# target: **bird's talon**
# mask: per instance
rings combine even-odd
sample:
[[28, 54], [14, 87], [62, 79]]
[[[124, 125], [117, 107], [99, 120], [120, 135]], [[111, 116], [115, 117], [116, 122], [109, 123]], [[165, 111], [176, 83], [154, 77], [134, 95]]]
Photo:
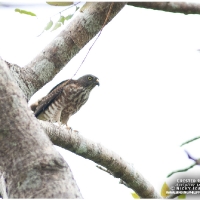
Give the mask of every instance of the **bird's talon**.
[[68, 126], [66, 126], [66, 128], [68, 131], [72, 131], [72, 128]]

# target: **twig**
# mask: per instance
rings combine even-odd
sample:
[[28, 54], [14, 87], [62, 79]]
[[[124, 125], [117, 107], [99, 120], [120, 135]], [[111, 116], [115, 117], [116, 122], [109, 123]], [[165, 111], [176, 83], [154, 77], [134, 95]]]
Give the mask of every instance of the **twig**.
[[103, 166], [97, 165], [96, 167], [105, 172], [113, 176], [113, 173], [105, 168], [101, 167]]
[[78, 2], [74, 4], [70, 6], [69, 6], [65, 9], [61, 11], [60, 11], [57, 13], [51, 16], [50, 15], [50, 19], [55, 16], [73, 7], [78, 5], [78, 4], [82, 2]]
[[197, 165], [196, 163], [194, 164], [193, 164], [190, 166], [184, 169], [178, 170], [170, 173], [167, 177], [169, 177], [176, 173], [180, 172], [184, 172], [187, 171]]
[[133, 189], [129, 186], [131, 185], [129, 185], [124, 181], [120, 179], [119, 184], [122, 184], [131, 189]]
[[197, 162], [197, 159], [196, 159], [192, 156], [189, 154], [190, 153], [185, 150], [186, 155], [187, 153], [188, 158], [196, 162]]
[[189, 143], [194, 141], [198, 139], [200, 139], [200, 136], [196, 137], [181, 144], [180, 146], [182, 146]]
[[[101, 167], [103, 166], [97, 165], [96, 167], [105, 172], [109, 174], [110, 175], [111, 175], [115, 178], [114, 174], [109, 170], [105, 168]], [[122, 184], [131, 189], [132, 189], [131, 186], [129, 186], [126, 182], [121, 179], [120, 178], [119, 184]]]
[[[50, 17], [50, 22], [47, 24], [49, 24], [51, 21], [53, 26], [53, 21], [52, 23], [51, 18], [55, 16], [56, 15], [60, 14], [60, 16], [62, 12], [67, 10], [79, 4], [81, 2], [78, 2], [74, 4], [70, 6], [69, 6], [65, 9], [61, 11], [60, 11], [57, 13], [51, 16]], [[46, 29], [47, 31], [46, 27], [39, 35], [36, 36], [39, 37], [45, 32]], [[74, 14], [76, 12], [75, 10]], [[49, 28], [48, 27], [48, 29], [49, 29]]]

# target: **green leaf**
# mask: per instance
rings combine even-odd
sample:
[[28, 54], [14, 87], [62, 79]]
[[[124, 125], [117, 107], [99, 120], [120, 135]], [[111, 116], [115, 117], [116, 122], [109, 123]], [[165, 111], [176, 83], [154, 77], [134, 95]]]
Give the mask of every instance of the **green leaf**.
[[61, 26], [61, 22], [57, 22], [51, 31], [53, 31], [57, 29]]
[[186, 194], [182, 194], [178, 196], [178, 199], [186, 199]]
[[52, 27], [53, 23], [53, 21], [51, 19], [46, 26], [44, 30], [48, 30]]
[[36, 16], [37, 15], [32, 12], [24, 10], [21, 10], [17, 8], [16, 7], [15, 12], [19, 12], [20, 14], [24, 14], [32, 16]]
[[68, 6], [73, 4], [73, 2], [58, 2], [54, 1], [56, 2], [45, 2], [48, 4], [54, 6]]
[[167, 193], [165, 192], [170, 190], [168, 185], [165, 183], [167, 182], [165, 182], [162, 187], [161, 190], [161, 196], [164, 197], [164, 198], [168, 196], [168, 194], [165, 194]]
[[140, 199], [140, 198], [138, 194], [134, 192], [135, 193], [131, 193], [132, 197], [135, 199]]
[[68, 20], [72, 18], [73, 14], [71, 14], [67, 16], [66, 15], [65, 20]]
[[59, 20], [57, 21], [60, 22], [64, 25], [65, 17], [64, 16], [60, 16]]

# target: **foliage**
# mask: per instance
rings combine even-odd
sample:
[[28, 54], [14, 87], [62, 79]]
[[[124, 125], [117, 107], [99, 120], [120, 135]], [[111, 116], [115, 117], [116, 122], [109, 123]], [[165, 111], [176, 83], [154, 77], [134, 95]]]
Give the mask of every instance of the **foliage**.
[[[63, 25], [64, 25], [65, 21], [66, 21], [70, 20], [79, 8], [77, 5], [80, 3], [73, 4], [72, 2], [46, 2], [49, 4], [55, 6], [61, 6], [66, 5], [67, 7], [67, 8], [59, 12], [60, 16], [60, 18], [54, 23], [50, 17], [50, 21], [47, 24], [43, 31], [42, 32], [39, 36], [45, 31], [47, 31], [51, 29], [51, 32], [57, 29]], [[60, 14], [64, 11], [65, 11], [70, 8], [75, 7], [76, 5], [76, 8], [74, 12], [75, 13], [69, 14], [66, 16]]]
[[46, 3], [53, 6], [68, 6], [73, 4], [73, 2], [63, 2], [65, 1], [61, 2], [49, 2], [47, 1]]
[[132, 194], [131, 192], [132, 197], [135, 199], [140, 199], [139, 195], [137, 193], [133, 192]]
[[21, 14], [25, 14], [31, 16], [36, 16], [36, 14], [32, 12], [24, 10], [22, 10], [17, 8], [16, 7], [15, 12], [17, 12]]
[[165, 198], [169, 195], [167, 194], [165, 194], [167, 193], [165, 192], [170, 190], [169, 187], [166, 182], [165, 182], [162, 187], [161, 190], [161, 195], [164, 199]]

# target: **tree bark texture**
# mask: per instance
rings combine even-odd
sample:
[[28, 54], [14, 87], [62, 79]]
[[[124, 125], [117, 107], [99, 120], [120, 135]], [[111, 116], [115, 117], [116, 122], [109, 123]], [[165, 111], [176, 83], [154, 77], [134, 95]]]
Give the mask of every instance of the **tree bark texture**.
[[0, 111], [1, 115], [0, 122], [0, 174], [3, 174], [5, 179], [7, 194], [9, 198], [82, 198], [79, 189], [76, 184], [70, 169], [66, 162], [56, 150], [47, 136], [40, 127], [38, 122], [31, 111], [28, 107], [21, 91], [12, 76], [6, 63], [0, 58]]
[[188, 14], [200, 14], [200, 4], [198, 3], [180, 2], [130, 2], [127, 4], [133, 6], [137, 7], [150, 9], [166, 11], [167, 12], [179, 13]]
[[142, 198], [153, 198], [160, 199], [161, 197], [155, 190], [153, 186], [135, 169], [133, 165], [129, 163], [124, 160], [118, 155], [112, 151], [104, 147], [100, 143], [95, 143], [86, 138], [85, 138], [75, 131], [62, 128], [58, 127], [51, 123], [40, 120], [41, 126], [45, 132], [49, 137], [54, 144], [61, 147], [66, 149], [74, 153], [87, 159], [91, 160], [100, 165], [104, 167], [116, 178], [120, 178], [124, 182], [125, 182], [127, 186], [131, 188]]

